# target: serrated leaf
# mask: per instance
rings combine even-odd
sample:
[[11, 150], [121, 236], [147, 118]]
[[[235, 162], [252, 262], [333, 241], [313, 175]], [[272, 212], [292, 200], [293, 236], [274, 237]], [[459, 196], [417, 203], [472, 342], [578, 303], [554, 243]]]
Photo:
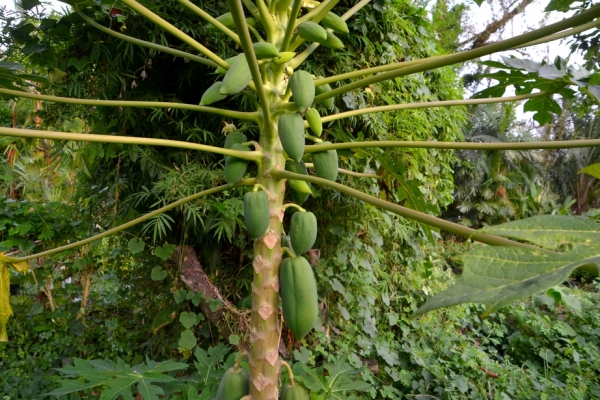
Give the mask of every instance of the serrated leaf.
[[157, 382], [171, 382], [176, 379], [162, 372], [188, 369], [188, 364], [175, 362], [170, 360], [158, 363], [147, 359], [146, 363], [131, 367], [118, 358], [116, 363], [109, 360], [84, 360], [73, 358], [74, 365], [58, 368], [58, 371], [77, 380], [60, 380], [62, 387], [49, 393], [50, 395], [61, 396], [98, 386], [105, 386], [100, 399], [112, 400], [121, 397], [125, 399], [133, 399], [134, 387], [147, 400], [157, 400], [159, 395], [163, 395], [163, 389], [153, 384]]
[[534, 61], [525, 59], [513, 58], [502, 56], [501, 57], [504, 63], [508, 66], [513, 68], [525, 70], [529, 72], [537, 72], [542, 68], [542, 64]]
[[552, 120], [551, 112], [559, 115], [563, 112], [560, 106], [555, 100], [548, 96], [543, 97], [538, 97], [529, 99], [524, 105], [523, 108], [524, 112], [530, 111], [535, 113], [533, 118], [541, 125], [544, 125]]
[[482, 232], [530, 242], [548, 249], [557, 250], [571, 246], [567, 252], [545, 252], [540, 250], [510, 247], [492, 247], [488, 246], [472, 250], [458, 257], [464, 264], [463, 274], [458, 278], [455, 284], [447, 290], [431, 298], [414, 313], [418, 315], [434, 309], [469, 302], [477, 302], [486, 303], [486, 315], [518, 299], [540, 293], [565, 281], [574, 269], [585, 266], [599, 271], [600, 263], [600, 232], [598, 223], [582, 217], [556, 216], [538, 216], [480, 230]]
[[230, 349], [229, 347], [222, 343], [215, 347], [211, 347], [206, 351], [199, 347], [195, 350], [194, 355], [198, 361], [194, 363], [204, 386], [210, 386], [218, 382], [221, 376], [220, 374], [215, 373], [216, 367], [224, 358]]
[[560, 70], [555, 66], [550, 64], [549, 64], [542, 66], [538, 71], [538, 75], [543, 78], [550, 79], [556, 79], [564, 77], [566, 75], [566, 71]]
[[588, 166], [577, 172], [579, 173], [577, 174], [586, 173], [598, 179], [600, 179], [600, 163], [596, 163]]

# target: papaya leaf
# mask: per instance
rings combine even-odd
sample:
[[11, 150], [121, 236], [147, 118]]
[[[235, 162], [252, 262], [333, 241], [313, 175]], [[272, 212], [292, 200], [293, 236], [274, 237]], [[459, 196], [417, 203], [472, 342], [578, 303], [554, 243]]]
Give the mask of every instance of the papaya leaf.
[[585, 173], [586, 173], [598, 179], [600, 179], [600, 163], [596, 163], [588, 166], [579, 171], [578, 174]]
[[208, 348], [208, 352], [198, 346], [194, 353], [197, 361], [194, 363], [201, 381], [204, 386], [209, 386], [218, 385], [219, 381], [223, 374], [216, 371], [217, 365], [224, 360], [224, 358], [231, 348], [222, 343], [217, 346]]
[[[508, 247], [481, 247], [470, 251], [457, 258], [463, 262], [464, 268], [463, 273], [452, 287], [428, 300], [414, 314], [419, 315], [438, 308], [465, 303], [480, 302], [487, 306], [485, 316], [518, 299], [534, 295], [564, 282], [574, 269], [581, 267], [591, 267], [597, 274], [600, 267], [600, 224], [582, 217], [560, 216], [539, 216], [481, 229], [480, 232], [526, 241], [541, 246], [540, 250]], [[558, 250], [550, 253], [542, 249]], [[568, 247], [567, 252], [557, 252]]]
[[544, 10], [545, 12], [556, 11], [568, 11], [571, 5], [571, 4], [575, 2], [575, 0], [551, 0]]
[[535, 113], [533, 119], [537, 121], [540, 125], [544, 125], [547, 123], [552, 121], [552, 117], [551, 112], [559, 115], [562, 113], [562, 109], [558, 103], [548, 95], [543, 97], [538, 97], [529, 99], [524, 105], [523, 108], [524, 111], [530, 111]]
[[165, 372], [188, 369], [188, 365], [170, 360], [158, 363], [147, 359], [146, 363], [131, 367], [118, 358], [117, 363], [108, 360], [85, 360], [74, 358], [74, 365], [56, 369], [62, 374], [75, 379], [69, 380], [61, 380], [62, 387], [52, 391], [47, 395], [61, 396], [98, 386], [105, 386], [100, 399], [114, 400], [121, 396], [125, 399], [134, 399], [131, 388], [135, 385], [138, 393], [148, 400], [157, 400], [163, 393], [163, 389], [155, 384], [175, 381], [174, 377], [168, 376]]

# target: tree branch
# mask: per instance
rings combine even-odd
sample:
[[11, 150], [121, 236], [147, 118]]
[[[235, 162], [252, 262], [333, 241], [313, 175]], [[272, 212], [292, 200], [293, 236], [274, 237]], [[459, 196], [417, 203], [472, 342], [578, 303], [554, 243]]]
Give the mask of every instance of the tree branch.
[[[180, 277], [184, 284], [194, 293], [202, 293], [202, 299], [200, 303], [200, 307], [203, 313], [210, 322], [216, 326], [222, 336], [226, 338], [233, 334], [240, 336], [239, 349], [249, 350], [247, 334], [249, 331], [250, 322], [248, 317], [237, 309], [231, 302], [221, 295], [220, 291], [210, 280], [204, 271], [192, 247], [186, 246], [178, 246], [172, 255], [170, 260], [179, 266], [181, 272]], [[212, 306], [217, 300], [223, 304], [216, 307]]]
[[6, 261], [13, 262], [28, 261], [34, 259], [52, 255], [58, 253], [85, 245], [114, 234], [138, 224], [190, 201], [226, 190], [231, 190], [232, 187], [253, 186], [256, 182], [255, 178], [251, 178], [240, 181], [232, 186], [228, 185], [223, 185], [203, 191], [179, 200], [143, 216], [89, 238], [82, 240], [60, 247], [24, 257], [6, 258]]
[[340, 184], [324, 179], [308, 175], [298, 174], [283, 170], [272, 170], [271, 174], [275, 179], [302, 180], [328, 187], [383, 209], [390, 211], [399, 215], [436, 228], [442, 229], [454, 234], [490, 245], [497, 246], [509, 246], [533, 249], [541, 251], [548, 251], [538, 247], [514, 241], [494, 235], [478, 233], [476, 230], [431, 216], [399, 205], [388, 202]]
[[146, 108], [170, 108], [181, 109], [209, 113], [242, 120], [258, 122], [258, 112], [243, 112], [182, 103], [166, 102], [135, 101], [119, 100], [108, 100], [80, 99], [54, 96], [50, 95], [43, 95], [32, 93], [0, 88], [0, 92], [11, 96], [28, 98], [46, 101], [70, 104], [97, 106], [127, 107]]
[[489, 40], [490, 36], [499, 30], [504, 26], [517, 15], [522, 12], [523, 12], [526, 7], [534, 1], [532, 0], [522, 0], [520, 4], [510, 11], [506, 10], [503, 16], [499, 19], [492, 22], [481, 32], [466, 42], [474, 41], [470, 49], [475, 49], [485, 45], [485, 43]]
[[37, 130], [12, 128], [4, 128], [0, 127], [0, 135], [13, 137], [36, 138], [55, 140], [64, 140], [90, 142], [108, 143], [131, 144], [170, 147], [180, 148], [207, 152], [240, 158], [258, 163], [262, 158], [262, 153], [259, 151], [245, 151], [228, 149], [183, 141], [178, 141], [163, 139], [121, 136], [113, 135], [85, 134], [61, 132]]
[[74, 9], [82, 18], [86, 23], [105, 33], [121, 40], [125, 41], [165, 53], [184, 58], [212, 67], [217, 68], [218, 64], [213, 61], [193, 54], [178, 50], [165, 46], [135, 38], [122, 34], [99, 24], [90, 18], [81, 11], [77, 5], [75, 5]]

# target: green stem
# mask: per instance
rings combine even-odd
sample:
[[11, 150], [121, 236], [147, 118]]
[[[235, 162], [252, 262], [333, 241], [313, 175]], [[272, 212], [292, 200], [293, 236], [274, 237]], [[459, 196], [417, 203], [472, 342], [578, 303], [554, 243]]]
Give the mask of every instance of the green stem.
[[[475, 105], [495, 103], [513, 102], [538, 97], [542, 97], [547, 95], [546, 91], [537, 93], [507, 97], [478, 99], [458, 100], [437, 101], [420, 103], [413, 103], [389, 105], [385, 106], [371, 107], [325, 116], [321, 118], [322, 122], [328, 122], [332, 121], [364, 114], [394, 111], [412, 109], [442, 107]], [[305, 122], [305, 127], [309, 124]]]
[[157, 146], [180, 148], [207, 152], [225, 155], [252, 161], [257, 163], [261, 161], [262, 157], [262, 152], [252, 151], [245, 151], [228, 149], [183, 141], [178, 141], [162, 139], [147, 138], [92, 134], [85, 134], [23, 129], [0, 127], [0, 135], [14, 137], [35, 138], [39, 138], [55, 140], [64, 140], [107, 143], [130, 144]]
[[275, 179], [302, 180], [322, 185], [333, 189], [383, 209], [390, 211], [399, 215], [436, 228], [442, 229], [454, 234], [490, 245], [497, 246], [510, 246], [533, 249], [544, 251], [538, 247], [521, 243], [493, 235], [479, 233], [474, 229], [450, 222], [395, 204], [380, 199], [340, 184], [324, 179], [308, 175], [298, 174], [283, 170], [272, 170], [271, 174]]
[[249, 31], [253, 34], [257, 41], [260, 42], [264, 41], [260, 34], [253, 26], [249, 25], [248, 26]]
[[177, 0], [184, 6], [198, 15], [209, 23], [213, 25], [223, 33], [232, 39], [235, 43], [240, 44], [240, 40], [238, 35], [230, 29], [209, 14], [199, 7], [192, 3], [188, 0]]
[[[206, 190], [184, 198], [168, 205], [160, 208], [150, 213], [138, 218], [89, 238], [60, 247], [24, 257], [15, 258], [18, 261], [27, 261], [51, 255], [75, 248], [91, 243], [95, 241], [119, 232], [152, 218], [158, 215], [181, 205], [185, 203], [199, 198], [208, 195], [214, 194], [225, 190], [229, 190], [233, 187], [228, 185], [224, 185]], [[250, 186], [255, 183], [255, 179], [251, 178], [240, 181], [232, 186], [235, 187]]]
[[[384, 177], [383, 176], [375, 174], [363, 173], [361, 173], [344, 169], [340, 168], [338, 168], [338, 173], [341, 174], [355, 177], [366, 178], [381, 179]], [[312, 169], [315, 165], [312, 163], [305, 163], [305, 166]]]
[[[328, 92], [315, 97], [315, 104], [332, 97], [379, 82], [411, 74], [446, 66], [471, 60], [487, 55], [520, 46], [529, 42], [540, 39], [563, 30], [586, 23], [592, 19], [597, 18], [600, 14], [600, 6], [596, 6], [590, 9], [570, 18], [518, 36], [472, 50], [454, 54], [434, 59], [411, 66], [386, 72], [347, 84]], [[314, 82], [316, 85], [321, 83]]]
[[529, 42], [520, 47], [525, 47], [532, 46], [545, 43], [556, 40], [562, 39], [569, 36], [575, 35], [598, 26], [600, 25], [600, 19], [597, 19], [586, 24], [557, 33], [535, 41]]
[[293, 372], [290, 366], [287, 362], [282, 359], [280, 359], [280, 363], [285, 367], [288, 372], [288, 373], [290, 380], [290, 384], [291, 386], [295, 386], [296, 385]]
[[303, 208], [297, 204], [293, 203], [288, 203], [284, 205], [283, 204], [282, 209], [283, 211], [287, 210], [287, 208], [293, 207], [300, 211], [301, 212], [306, 212], [306, 209]]
[[241, 362], [243, 359], [248, 357], [248, 354], [244, 351], [242, 351], [237, 357], [236, 359], [233, 367], [236, 372], [239, 372]]
[[121, 40], [125, 41], [165, 53], [184, 58], [215, 68], [219, 66], [213, 61], [193, 54], [178, 50], [165, 46], [135, 38], [122, 34], [99, 24], [90, 18], [81, 11], [77, 5], [74, 5], [74, 9], [82, 18], [88, 24], [105, 33]]
[[197, 50], [213, 61], [217, 64], [224, 68], [228, 68], [228, 64], [217, 55], [185, 33], [180, 30], [134, 0], [122, 0], [122, 2], [166, 31], [172, 34], [181, 40]]
[[296, 18], [299, 12], [302, 5], [303, 0], [293, 0], [288, 22], [284, 36], [281, 46], [281, 51], [288, 51], [288, 49], [295, 27]]
[[551, 141], [525, 142], [484, 143], [462, 142], [446, 142], [424, 141], [383, 141], [361, 142], [352, 142], [329, 144], [309, 145], [305, 146], [305, 153], [310, 153], [331, 150], [363, 148], [423, 148], [446, 149], [469, 150], [524, 150], [547, 149], [577, 148], [592, 147], [600, 147], [600, 139], [589, 139], [585, 140]]
[[259, 66], [250, 35], [245, 17], [243, 8], [240, 0], [227, 0], [233, 17], [236, 28], [240, 37], [240, 44], [243, 50], [255, 85], [255, 89], [258, 95], [260, 103], [261, 103], [263, 116], [265, 120], [269, 121], [271, 117], [270, 112], [270, 106], [263, 84]]
[[[267, 34], [267, 41], [271, 43], [273, 38], [276, 30], [275, 23], [264, 0], [256, 0], [257, 6], [263, 22], [263, 26]], [[243, 14], [243, 8], [242, 10], [242, 16]]]
[[290, 258], [294, 258], [297, 257], [297, 256], [293, 250], [294, 249], [292, 249], [288, 247], [282, 246], [281, 249], [283, 252], [287, 253]]
[[62, 97], [47, 95], [42, 95], [14, 90], [0, 88], [0, 93], [6, 94], [17, 97], [21, 97], [53, 102], [81, 105], [122, 107], [153, 108], [166, 108], [183, 109], [220, 115], [236, 119], [258, 122], [259, 112], [243, 112], [182, 103], [166, 102], [135, 101], [117, 100], [107, 100], [81, 99]]
[[253, 4], [251, 0], [242, 0], [243, 3], [246, 7], [252, 16], [258, 20], [262, 23], [262, 18], [257, 7]]

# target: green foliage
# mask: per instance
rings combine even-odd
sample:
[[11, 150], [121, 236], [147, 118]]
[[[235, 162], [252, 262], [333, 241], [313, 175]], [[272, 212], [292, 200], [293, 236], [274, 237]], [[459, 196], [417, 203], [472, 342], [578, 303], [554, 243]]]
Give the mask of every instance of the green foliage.
[[164, 373], [173, 371], [184, 370], [188, 368], [187, 363], [179, 363], [169, 360], [158, 363], [147, 359], [145, 363], [131, 367], [127, 365], [119, 358], [116, 363], [106, 360], [94, 360], [90, 361], [74, 358], [73, 365], [61, 368], [57, 370], [70, 378], [83, 378], [84, 382], [80, 380], [61, 381], [62, 387], [49, 393], [49, 395], [60, 396], [89, 389], [98, 386], [106, 386], [100, 398], [112, 400], [121, 397], [125, 399], [133, 399], [132, 392], [132, 386], [136, 386], [137, 391], [144, 399], [157, 400], [165, 391], [155, 383], [166, 383], [175, 381], [175, 378]]

